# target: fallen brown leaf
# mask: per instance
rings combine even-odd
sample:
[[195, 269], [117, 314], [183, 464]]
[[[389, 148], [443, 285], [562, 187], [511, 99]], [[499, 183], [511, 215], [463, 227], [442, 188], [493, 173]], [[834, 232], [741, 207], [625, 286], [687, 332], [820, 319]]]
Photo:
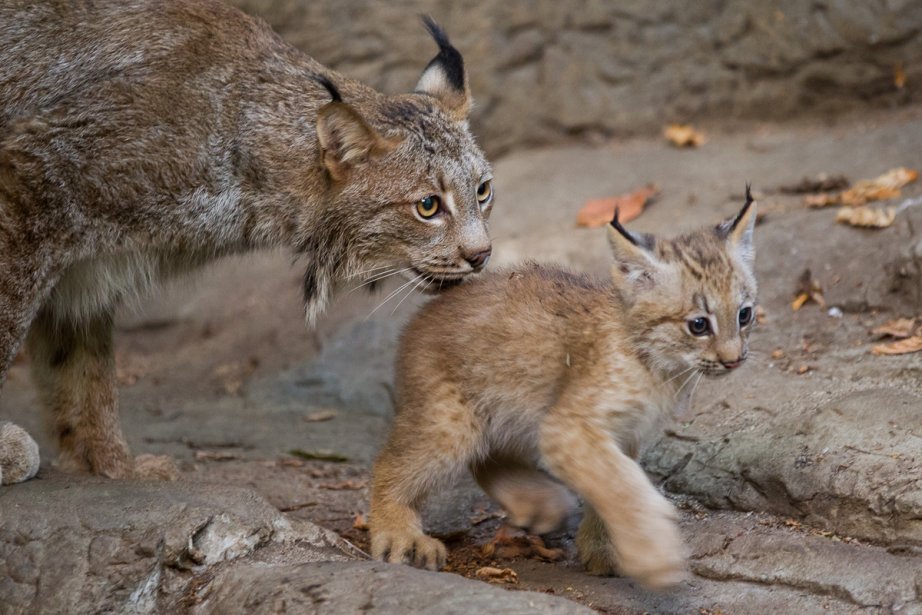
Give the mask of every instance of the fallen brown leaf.
[[903, 89], [906, 84], [906, 75], [905, 70], [901, 62], [897, 62], [894, 66], [894, 84], [897, 89]]
[[830, 175], [822, 173], [814, 178], [804, 177], [799, 183], [779, 186], [779, 192], [787, 194], [799, 194], [822, 193], [844, 189], [848, 187], [850, 183], [847, 177], [843, 175]]
[[771, 352], [771, 358], [774, 359], [779, 359], [784, 358], [785, 354], [783, 350], [779, 348], [780, 349], [776, 349]]
[[625, 223], [639, 216], [643, 210], [659, 193], [659, 189], [654, 184], [648, 184], [629, 193], [610, 197], [589, 200], [582, 206], [577, 215], [577, 225], [585, 227], [598, 227], [606, 225], [613, 219], [615, 210], [619, 210], [619, 221]]
[[355, 515], [352, 527], [359, 530], [364, 531], [368, 531], [367, 517], [363, 514], [359, 513]]
[[848, 224], [852, 226], [870, 228], [885, 228], [890, 226], [894, 222], [896, 215], [896, 209], [893, 207], [879, 208], [873, 208], [866, 206], [858, 206], [856, 207], [839, 209], [836, 216], [836, 222]]
[[337, 483], [319, 484], [318, 489], [333, 490], [357, 490], [365, 488], [367, 485], [367, 481], [361, 480], [359, 481], [350, 479]]
[[803, 375], [813, 370], [813, 367], [809, 366], [810, 365], [803, 364], [798, 367], [796, 371], [797, 375]]
[[870, 332], [874, 335], [883, 336], [887, 336], [899, 339], [907, 338], [911, 336], [915, 327], [916, 322], [916, 318], [899, 318], [887, 322], [875, 328]]
[[547, 561], [556, 561], [563, 558], [563, 551], [559, 549], [546, 547], [543, 541], [539, 536], [526, 534], [519, 530], [502, 525], [493, 540], [481, 547], [481, 554], [485, 557], [507, 559], [511, 559], [520, 557], [541, 559]]
[[904, 167], [897, 167], [871, 180], [862, 180], [858, 182], [851, 188], [841, 193], [842, 204], [854, 206], [863, 205], [870, 201], [892, 199], [900, 196], [900, 189], [918, 178], [918, 172]]
[[825, 301], [821, 287], [818, 281], [813, 278], [810, 269], [805, 269], [800, 276], [795, 297], [791, 305], [793, 311], [797, 311], [802, 308], [810, 299], [822, 307], [825, 307]]
[[879, 344], [873, 347], [871, 351], [873, 355], [897, 355], [914, 353], [922, 350], [922, 336], [915, 336], [889, 343]]
[[816, 194], [811, 194], [806, 196], [804, 201], [807, 206], [813, 208], [821, 208], [836, 205], [840, 205], [842, 202], [841, 193], [836, 193], [823, 192]]
[[337, 416], [337, 412], [329, 410], [324, 410], [311, 413], [305, 416], [304, 420], [308, 422], [320, 422], [330, 420]]
[[475, 573], [476, 577], [489, 582], [513, 584], [518, 584], [518, 577], [516, 572], [510, 568], [497, 568], [488, 566], [477, 569]]
[[663, 135], [674, 147], [698, 147], [706, 142], [704, 135], [692, 126], [685, 124], [670, 124], [664, 128]]

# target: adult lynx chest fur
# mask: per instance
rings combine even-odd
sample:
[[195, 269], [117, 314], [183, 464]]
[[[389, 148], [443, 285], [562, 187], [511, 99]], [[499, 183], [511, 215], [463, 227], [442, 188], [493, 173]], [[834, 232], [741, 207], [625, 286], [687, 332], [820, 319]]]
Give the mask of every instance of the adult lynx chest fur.
[[491, 170], [467, 128], [470, 95], [462, 58], [434, 22], [425, 22], [439, 47], [411, 95], [386, 96], [335, 73], [282, 42], [263, 24], [215, 0], [123, 0], [23, 2], [0, 3], [0, 275], [0, 383], [27, 333], [34, 374], [59, 442], [62, 467], [116, 477], [130, 474], [132, 464], [118, 425], [112, 354], [113, 312], [120, 302], [154, 286], [157, 281], [221, 255], [260, 248], [288, 247], [305, 260], [304, 299], [309, 322], [323, 310], [337, 282], [352, 276], [402, 272], [433, 283], [429, 288], [447, 288], [485, 265], [490, 249], [486, 222], [492, 202]]
[[402, 337], [396, 371], [396, 412], [392, 432], [375, 465], [370, 520], [372, 554], [377, 558], [435, 568], [443, 566], [447, 552], [441, 542], [424, 534], [419, 511], [425, 495], [469, 467], [482, 488], [507, 510], [511, 522], [543, 534], [561, 522], [575, 503], [570, 489], [585, 498], [585, 514], [576, 542], [588, 571], [603, 575], [617, 568], [651, 586], [673, 585], [684, 575], [684, 554], [672, 506], [655, 490], [636, 461], [642, 440], [676, 408], [687, 404], [700, 377], [726, 375], [746, 361], [756, 295], [752, 242], [755, 212], [747, 189], [747, 203], [736, 218], [720, 225], [668, 240], [629, 232], [615, 219], [609, 232], [614, 259], [611, 284], [603, 284], [557, 269], [534, 265], [489, 274], [430, 302], [410, 324]]

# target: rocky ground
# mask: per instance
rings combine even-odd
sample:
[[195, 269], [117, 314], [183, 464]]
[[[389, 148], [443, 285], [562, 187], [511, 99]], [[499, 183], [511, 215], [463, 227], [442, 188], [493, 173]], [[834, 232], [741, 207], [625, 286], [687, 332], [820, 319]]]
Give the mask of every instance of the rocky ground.
[[[364, 561], [369, 467], [391, 415], [391, 364], [395, 335], [421, 299], [392, 300], [369, 316], [396, 284], [374, 295], [345, 291], [316, 331], [306, 331], [298, 300], [298, 266], [285, 255], [259, 255], [218, 264], [119, 320], [118, 359], [124, 429], [135, 452], [171, 455], [181, 471], [178, 481], [112, 481], [64, 475], [53, 469], [53, 446], [44, 433], [25, 361], [15, 365], [0, 401], [0, 413], [34, 432], [45, 456], [37, 479], [0, 490], [0, 612], [358, 612], [586, 612], [587, 607], [604, 613], [922, 613], [922, 355], [874, 356], [871, 329], [895, 317], [922, 313], [922, 236], [922, 207], [908, 207], [884, 230], [861, 230], [835, 223], [832, 209], [805, 209], [802, 196], [782, 195], [777, 188], [823, 172], [867, 179], [896, 166], [922, 167], [922, 112], [912, 110], [826, 125], [750, 126], [727, 133], [712, 132], [700, 150], [677, 150], [656, 139], [520, 152], [496, 162], [497, 203], [493, 220], [496, 266], [534, 257], [603, 275], [608, 262], [603, 230], [574, 228], [575, 213], [585, 199], [621, 193], [653, 181], [663, 192], [631, 228], [668, 233], [715, 221], [738, 210], [746, 180], [752, 182], [765, 215], [755, 232], [763, 319], [753, 336], [753, 359], [732, 378], [701, 383], [693, 409], [673, 422], [643, 457], [646, 469], [683, 511], [682, 530], [692, 553], [692, 579], [671, 592], [649, 592], [628, 579], [589, 577], [579, 568], [572, 539], [577, 517], [545, 542], [563, 551], [559, 561], [543, 561], [527, 548], [485, 555], [482, 548], [501, 525], [500, 512], [467, 481], [431, 504], [427, 522], [451, 549], [449, 573], [436, 574]], [[806, 267], [822, 287], [827, 306], [809, 303], [795, 313], [790, 305]], [[517, 582], [499, 586], [467, 578], [486, 565], [515, 570]], [[918, 182], [903, 190], [903, 198], [922, 195]]]

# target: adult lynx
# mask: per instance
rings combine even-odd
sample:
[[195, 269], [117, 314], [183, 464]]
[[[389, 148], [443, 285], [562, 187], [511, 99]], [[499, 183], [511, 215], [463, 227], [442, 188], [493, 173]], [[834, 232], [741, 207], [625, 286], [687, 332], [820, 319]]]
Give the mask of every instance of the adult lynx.
[[303, 293], [310, 322], [323, 310], [337, 281], [371, 271], [405, 271], [436, 288], [448, 287], [483, 267], [491, 251], [486, 222], [492, 202], [491, 169], [467, 128], [470, 95], [462, 58], [433, 21], [426, 25], [440, 47], [412, 94], [387, 96], [335, 73], [283, 42], [265, 25], [215, 0], [103, 0], [88, 2], [14, 0], [0, 4], [0, 266], [0, 384], [27, 334], [34, 375], [59, 443], [61, 467], [117, 477], [130, 475], [133, 465], [119, 425], [113, 363], [113, 313], [119, 302], [155, 287], [157, 281], [195, 267], [218, 256], [260, 248], [288, 247], [307, 261]]

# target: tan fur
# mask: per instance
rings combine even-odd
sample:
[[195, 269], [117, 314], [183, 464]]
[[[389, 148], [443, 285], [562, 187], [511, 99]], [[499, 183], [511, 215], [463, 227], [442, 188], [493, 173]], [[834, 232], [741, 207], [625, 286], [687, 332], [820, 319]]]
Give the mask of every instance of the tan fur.
[[[471, 100], [461, 56], [434, 22], [425, 22], [440, 50], [425, 68], [415, 93], [387, 96], [328, 69], [280, 40], [266, 25], [216, 0], [125, 0], [0, 2], [0, 263], [0, 384], [29, 330], [33, 371], [60, 447], [62, 467], [116, 477], [131, 474], [132, 461], [119, 426], [112, 362], [112, 325], [117, 306], [156, 289], [159, 282], [226, 254], [285, 246], [305, 261], [304, 291], [306, 319], [313, 324], [339, 283], [351, 278], [402, 274], [430, 290], [451, 286], [483, 267], [490, 247], [487, 225], [492, 200], [478, 199], [478, 189], [491, 179], [491, 169], [470, 133], [466, 116]], [[430, 219], [419, 215], [416, 204], [434, 194], [447, 205]]]
[[[533, 265], [489, 274], [431, 301], [410, 323], [402, 338], [396, 369], [397, 408], [392, 432], [375, 465], [370, 520], [373, 556], [393, 562], [408, 562], [434, 569], [445, 563], [445, 546], [424, 534], [419, 509], [426, 495], [470, 467], [485, 490], [509, 510], [511, 521], [543, 533], [556, 526], [573, 507], [568, 488], [585, 498], [586, 514], [577, 539], [583, 561], [592, 574], [609, 574], [617, 567], [655, 588], [676, 583], [684, 576], [684, 552], [673, 507], [653, 487], [636, 461], [642, 443], [676, 408], [687, 404], [699, 376], [726, 374], [745, 360], [751, 323], [738, 326], [740, 309], [754, 306], [756, 286], [752, 271], [751, 235], [756, 213], [749, 203], [738, 218], [720, 226], [668, 240], [610, 230], [614, 260], [611, 285], [557, 269]], [[700, 316], [713, 321], [715, 335], [694, 337], [687, 322]]]

